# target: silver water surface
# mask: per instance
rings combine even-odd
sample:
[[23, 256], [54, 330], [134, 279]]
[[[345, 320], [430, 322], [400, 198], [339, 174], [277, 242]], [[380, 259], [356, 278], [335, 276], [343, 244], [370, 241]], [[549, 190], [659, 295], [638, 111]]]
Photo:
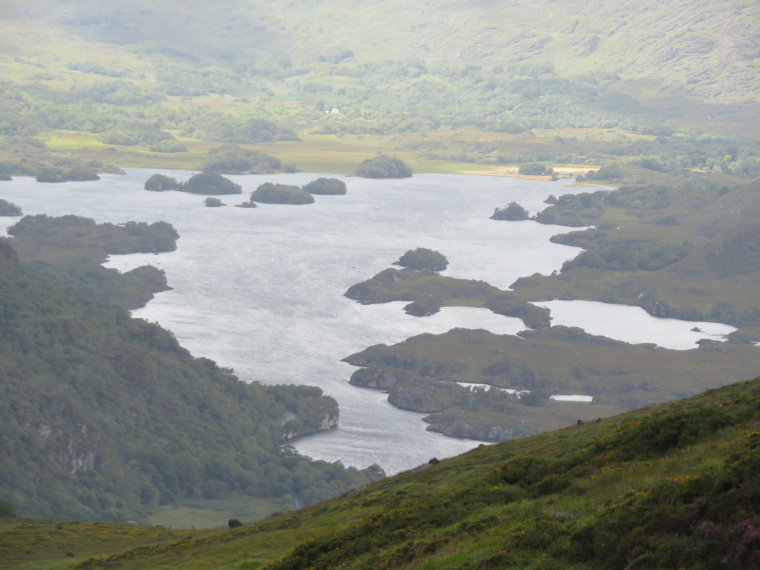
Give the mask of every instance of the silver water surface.
[[639, 307], [578, 300], [568, 301], [555, 300], [547, 302], [539, 302], [533, 304], [551, 309], [552, 325], [576, 326], [584, 329], [587, 333], [606, 337], [634, 344], [641, 343], [653, 343], [664, 348], [675, 350], [683, 350], [698, 349], [698, 340], [705, 339], [725, 341], [728, 335], [737, 329], [732, 326], [720, 323], [688, 321], [660, 318], [649, 315], [645, 310]]
[[[161, 294], [133, 315], [157, 322], [174, 332], [181, 344], [195, 354], [216, 360], [220, 365], [234, 368], [240, 379], [265, 383], [294, 383], [316, 385], [338, 400], [342, 414], [339, 428], [297, 440], [295, 447], [313, 457], [363, 467], [376, 461], [390, 473], [413, 467], [433, 457], [451, 456], [476, 446], [478, 442], [448, 438], [425, 431], [422, 415], [392, 408], [383, 393], [352, 387], [346, 382], [354, 369], [340, 359], [376, 343], [394, 343], [423, 332], [444, 332], [454, 327], [485, 328], [498, 333], [514, 333], [525, 327], [519, 320], [498, 316], [482, 309], [446, 308], [434, 317], [420, 319], [404, 315], [401, 302], [364, 307], [342, 296], [348, 287], [386, 268], [409, 248], [426, 247], [442, 251], [451, 262], [445, 275], [483, 280], [504, 289], [520, 276], [554, 271], [579, 250], [548, 242], [559, 229], [529, 221], [512, 223], [488, 220], [494, 208], [516, 200], [533, 213], [543, 207], [546, 196], [576, 191], [564, 181], [549, 183], [487, 177], [447, 175], [418, 175], [406, 180], [369, 180], [345, 177], [350, 192], [344, 196], [316, 196], [316, 204], [305, 206], [263, 205], [255, 209], [203, 207], [203, 197], [176, 192], [154, 193], [141, 189], [152, 170], [131, 170], [124, 176], [104, 176], [100, 182], [45, 184], [22, 178], [0, 185], [0, 196], [21, 206], [26, 214], [75, 214], [94, 218], [97, 222], [168, 221], [180, 232], [177, 252], [113, 257], [107, 265], [122, 270], [149, 263], [165, 270], [173, 290]], [[269, 176], [230, 176], [244, 187], [244, 196], [222, 196], [228, 207], [241, 202], [265, 180], [302, 185], [318, 175], [300, 173]], [[185, 180], [189, 172], [161, 171]], [[4, 227], [16, 222], [5, 217]]]

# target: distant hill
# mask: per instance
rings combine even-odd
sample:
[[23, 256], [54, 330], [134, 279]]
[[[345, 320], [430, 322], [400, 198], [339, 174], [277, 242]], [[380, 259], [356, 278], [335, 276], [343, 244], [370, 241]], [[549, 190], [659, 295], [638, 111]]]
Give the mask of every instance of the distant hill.
[[[665, 3], [654, 0], [644, 0], [632, 6], [604, 0], [579, 5], [571, 0], [544, 2], [517, 0], [506, 5], [489, 1], [455, 3], [440, 0], [414, 5], [398, 0], [361, 4], [346, 0], [306, 3], [297, 10], [284, 1], [264, 3], [236, 0], [215, 7], [199, 0], [150, 3], [128, 0], [112, 6], [92, 1], [9, 0], [3, 11], [4, 19], [60, 25], [89, 40], [124, 45], [150, 43], [156, 51], [186, 59], [213, 60], [227, 66], [241, 59], [253, 63], [267, 54], [290, 59], [293, 65], [317, 60], [329, 68], [342, 62], [373, 63], [391, 59], [404, 64], [415, 61], [424, 66], [464, 67], [470, 65], [489, 67], [530, 66], [551, 61], [558, 75], [619, 73], [633, 81], [654, 80], [671, 92], [696, 95], [718, 102], [743, 101], [756, 102], [760, 79], [753, 69], [759, 55], [760, 6], [732, 1], [678, 0]], [[532, 67], [533, 76], [543, 69]]]
[[[128, 0], [115, 5], [79, 0], [8, 0], [0, 13], [0, 24], [5, 32], [0, 48], [0, 72], [41, 104], [45, 112], [29, 113], [29, 101], [7, 92], [7, 108], [20, 110], [23, 117], [0, 116], [0, 134], [20, 134], [50, 127], [101, 133], [135, 122], [135, 114], [84, 117], [62, 112], [61, 104], [164, 106], [159, 126], [211, 141], [243, 142], [228, 114], [217, 114], [214, 107], [223, 107], [232, 114], [276, 121], [269, 131], [294, 139], [293, 126], [325, 134], [411, 132], [462, 128], [513, 133], [546, 128], [619, 128], [632, 133], [664, 134], [683, 129], [758, 137], [756, 119], [760, 103], [760, 75], [755, 71], [760, 54], [760, 5], [724, 0], [641, 1], [635, 7], [608, 0], [598, 0], [581, 6], [570, 0], [547, 2], [520, 0], [505, 5], [486, 1], [453, 3], [440, 0], [414, 5], [398, 0], [359, 4], [346, 0], [302, 4], [296, 10], [286, 2], [257, 3], [239, 0], [213, 5], [198, 0], [150, 3]], [[195, 101], [196, 96], [232, 96], [236, 101]], [[167, 106], [166, 97], [184, 98]]]

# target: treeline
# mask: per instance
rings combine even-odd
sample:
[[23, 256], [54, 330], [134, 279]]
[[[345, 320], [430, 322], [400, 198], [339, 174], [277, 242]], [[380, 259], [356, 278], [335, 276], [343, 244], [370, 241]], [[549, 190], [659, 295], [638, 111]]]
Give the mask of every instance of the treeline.
[[[645, 107], [620, 86], [620, 77], [612, 72], [562, 77], [550, 63], [523, 63], [505, 67], [469, 65], [428, 66], [418, 61], [355, 63], [345, 50], [296, 65], [286, 59], [254, 62], [242, 58], [226, 68], [185, 61], [173, 54], [148, 50], [142, 54], [149, 63], [139, 86], [125, 73], [81, 65], [81, 70], [115, 78], [75, 88], [65, 93], [33, 87], [0, 86], [0, 135], [30, 135], [52, 128], [104, 133], [136, 123], [206, 140], [233, 143], [262, 143], [297, 139], [296, 129], [311, 128], [322, 134], [361, 133], [377, 134], [465, 128], [517, 134], [536, 128], [617, 128], [629, 133], [655, 136], [658, 140], [615, 141], [604, 152], [549, 149], [537, 152], [489, 156], [490, 160], [509, 163], [548, 160], [563, 163], [579, 163], [611, 154], [653, 158], [666, 168], [713, 168], [749, 177], [757, 176], [758, 144], [743, 140], [701, 135], [679, 135], [666, 125], [669, 110]], [[194, 97], [211, 94], [235, 95], [239, 113], [223, 113], [188, 105], [165, 107], [166, 96]], [[297, 103], [293, 109], [265, 116], [251, 112], [253, 100], [266, 100], [284, 91]], [[339, 88], [323, 77], [342, 76], [348, 80]], [[559, 145], [573, 142], [557, 137]]]

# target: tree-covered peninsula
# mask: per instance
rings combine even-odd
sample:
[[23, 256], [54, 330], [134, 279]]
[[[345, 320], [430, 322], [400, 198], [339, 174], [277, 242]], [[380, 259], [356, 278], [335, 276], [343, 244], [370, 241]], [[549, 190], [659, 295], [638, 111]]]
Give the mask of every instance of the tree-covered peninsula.
[[338, 406], [314, 387], [247, 385], [209, 359], [195, 358], [179, 345], [170, 332], [87, 297], [72, 288], [65, 289], [42, 282], [19, 266], [17, 254], [5, 240], [0, 245], [0, 312], [4, 317], [0, 335], [0, 431], [0, 499], [11, 503], [19, 514], [94, 521], [120, 519], [141, 521], [157, 511], [226, 498], [261, 499], [288, 509], [292, 500], [304, 505], [333, 496], [367, 480], [360, 471], [304, 458], [278, 446], [289, 437], [335, 425]]

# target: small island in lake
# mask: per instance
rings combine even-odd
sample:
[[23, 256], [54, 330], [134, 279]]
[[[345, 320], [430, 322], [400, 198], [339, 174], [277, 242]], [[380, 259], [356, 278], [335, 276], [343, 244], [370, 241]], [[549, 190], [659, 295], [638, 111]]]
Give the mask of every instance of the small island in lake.
[[408, 251], [397, 261], [393, 265], [398, 265], [415, 270], [429, 270], [435, 272], [439, 272], [445, 270], [448, 265], [448, 260], [444, 255], [437, 251], [425, 248], [416, 248], [418, 249]]
[[312, 194], [323, 195], [343, 195], [347, 193], [347, 188], [345, 182], [335, 178], [326, 178], [322, 177], [306, 184], [303, 188], [304, 190]]
[[2, 199], [0, 199], [0, 216], [5, 216], [10, 217], [21, 216], [22, 212], [21, 208], [15, 204]]
[[304, 189], [294, 185], [278, 184], [268, 182], [259, 186], [251, 195], [250, 202], [257, 202], [273, 204], [286, 204], [297, 205], [314, 203], [315, 201], [312, 195]]
[[167, 191], [174, 190], [196, 194], [217, 195], [242, 194], [242, 187], [216, 172], [203, 172], [193, 175], [186, 183], [179, 182], [172, 177], [161, 174], [154, 174], [145, 182], [144, 189], [151, 191]]
[[520, 221], [529, 219], [529, 212], [519, 204], [515, 202], [511, 202], [505, 208], [496, 208], [491, 218], [495, 220], [516, 221]]

